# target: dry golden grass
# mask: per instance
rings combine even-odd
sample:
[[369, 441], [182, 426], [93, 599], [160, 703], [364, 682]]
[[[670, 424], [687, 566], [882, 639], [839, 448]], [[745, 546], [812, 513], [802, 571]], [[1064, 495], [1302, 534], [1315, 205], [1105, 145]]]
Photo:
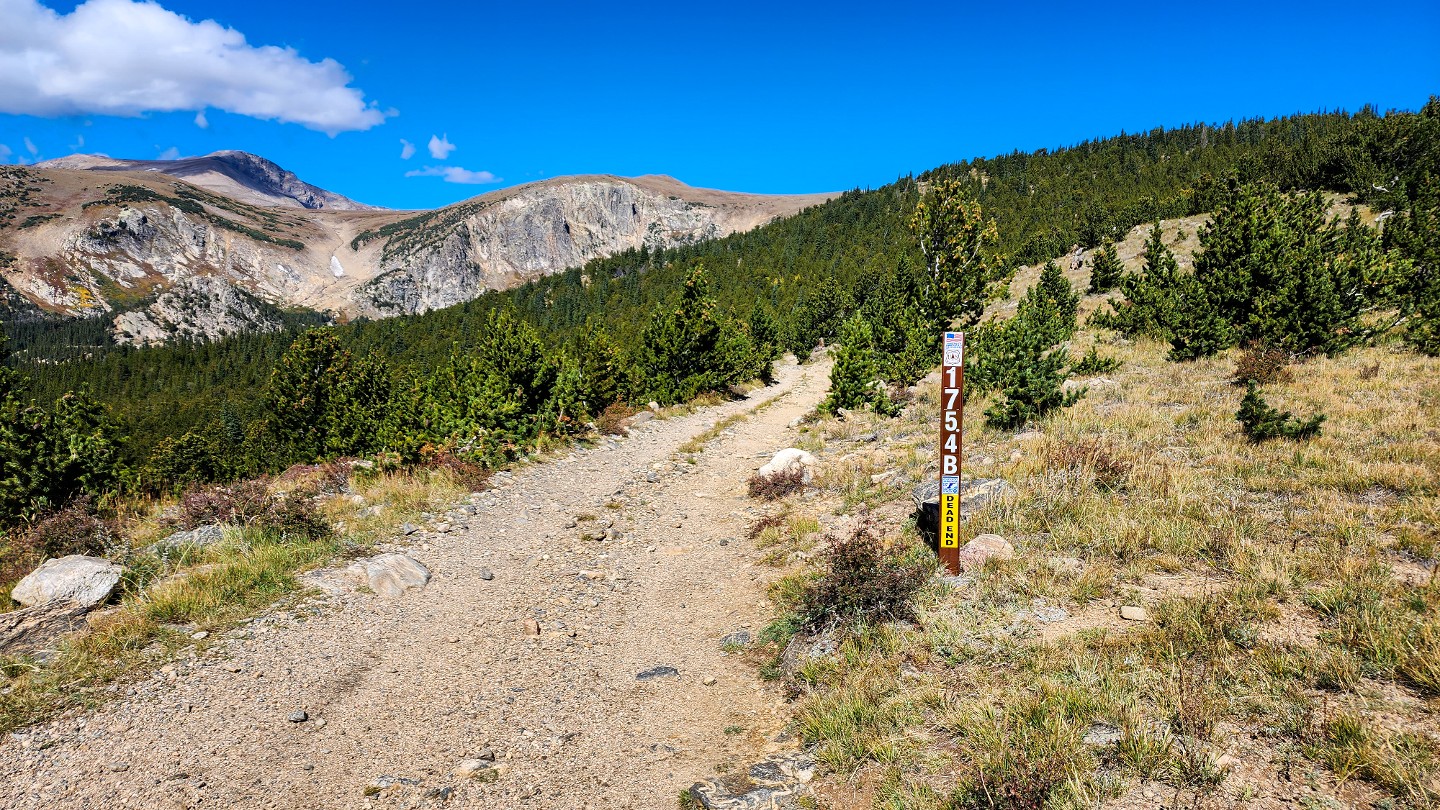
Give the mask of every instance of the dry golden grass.
[[[1387, 344], [1294, 365], [1293, 380], [1265, 386], [1266, 399], [1280, 409], [1328, 415], [1321, 436], [1308, 442], [1249, 443], [1233, 417], [1244, 391], [1232, 382], [1239, 350], [1195, 363], [1169, 363], [1164, 345], [1082, 328], [1070, 348], [1077, 357], [1092, 345], [1124, 362], [1074, 407], [1046, 421], [1040, 435], [1015, 436], [983, 425], [983, 401], [969, 403], [965, 424], [966, 476], [1006, 478], [1019, 496], [967, 518], [965, 536], [995, 531], [1015, 543], [1017, 558], [976, 572], [963, 588], [936, 584], [920, 599], [914, 626], [891, 625], [848, 641], [837, 656], [808, 663], [796, 676], [800, 728], [831, 769], [830, 785], [884, 774], [873, 792], [876, 807], [1144, 807], [1154, 794], [1179, 807], [1377, 802], [1390, 807], [1429, 807], [1440, 801], [1440, 531], [1440, 363]], [[923, 390], [904, 416], [892, 421], [821, 421], [807, 429], [805, 447], [822, 455], [822, 500], [805, 508], [888, 515], [894, 531], [907, 533], [908, 487], [873, 487], [871, 474], [899, 469], [911, 483], [935, 475], [936, 393]], [[1120, 604], [1144, 605], [1152, 620], [1126, 623], [1116, 616]], [[1086, 744], [1085, 735], [1114, 730], [1113, 742]], [[891, 444], [854, 442], [878, 428]], [[1065, 619], [1037, 619], [1041, 608], [1064, 608]]]

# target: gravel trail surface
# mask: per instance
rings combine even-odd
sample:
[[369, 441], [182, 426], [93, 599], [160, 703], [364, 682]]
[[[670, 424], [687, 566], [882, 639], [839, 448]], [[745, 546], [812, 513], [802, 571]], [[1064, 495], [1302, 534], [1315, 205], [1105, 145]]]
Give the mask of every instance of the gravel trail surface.
[[[784, 748], [785, 705], [738, 656], [722, 650], [721, 637], [739, 630], [757, 634], [768, 613], [763, 589], [775, 572], [762, 566], [745, 530], [761, 511], [745, 494], [745, 481], [770, 455], [794, 441], [790, 422], [813, 408], [828, 387], [828, 363], [781, 366], [777, 383], [742, 400], [639, 426], [630, 436], [497, 477], [497, 488], [462, 502], [395, 546], [431, 569], [430, 584], [391, 600], [356, 590], [333, 593], [281, 607], [136, 684], [101, 709], [16, 732], [0, 741], [0, 808], [329, 808], [392, 807], [675, 808], [678, 791], [707, 776]], [[750, 414], [720, 433], [690, 465], [676, 449], [727, 416]]]

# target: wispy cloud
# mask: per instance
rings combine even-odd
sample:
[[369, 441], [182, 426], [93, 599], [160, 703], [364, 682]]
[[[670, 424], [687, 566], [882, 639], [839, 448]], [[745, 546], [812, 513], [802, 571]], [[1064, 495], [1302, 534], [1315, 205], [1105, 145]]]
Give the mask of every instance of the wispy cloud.
[[413, 157], [416, 152], [416, 148], [414, 144], [404, 139], [400, 139], [402, 146], [400, 157], [403, 160], [408, 160]]
[[9, 159], [12, 154], [11, 148], [4, 144], [0, 144], [0, 163], [8, 162]]
[[428, 150], [431, 156], [437, 160], [446, 160], [449, 156], [457, 147], [449, 142], [448, 133], [443, 136], [432, 136], [428, 144]]
[[498, 177], [488, 171], [475, 171], [453, 166], [427, 166], [420, 169], [405, 172], [405, 177], [442, 177], [446, 182], [460, 184], [489, 184], [502, 182], [503, 178]]
[[175, 146], [171, 146], [160, 153], [157, 157], [158, 160], [169, 161], [177, 160], [181, 157], [180, 150]]
[[345, 131], [369, 129], [383, 122], [387, 114], [351, 85], [351, 75], [333, 59], [310, 61], [290, 47], [250, 46], [242, 33], [211, 20], [194, 22], [155, 3], [132, 0], [88, 0], [64, 16], [34, 0], [0, 0], [0, 12], [6, 30], [0, 41], [0, 112], [52, 117], [86, 114], [133, 116], [152, 111], [203, 110], [206, 106], [261, 119], [291, 122], [332, 135]]
[[84, 147], [85, 141], [83, 134], [77, 136], [76, 142], [69, 145], [70, 150], [73, 152], [80, 150]]
[[39, 151], [35, 143], [28, 136], [23, 139], [24, 146], [32, 158], [38, 157]]
[[210, 125], [205, 112], [203, 109], [196, 113], [194, 120], [196, 126], [201, 129], [208, 129]]

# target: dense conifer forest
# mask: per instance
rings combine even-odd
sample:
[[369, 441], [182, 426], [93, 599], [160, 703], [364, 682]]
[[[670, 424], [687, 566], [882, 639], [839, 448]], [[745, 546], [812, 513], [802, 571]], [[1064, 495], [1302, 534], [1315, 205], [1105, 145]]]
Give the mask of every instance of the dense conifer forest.
[[[1402, 313], [1394, 322], [1420, 350], [1435, 352], [1440, 293], [1435, 264], [1436, 177], [1440, 177], [1440, 99], [1415, 112], [1329, 112], [1119, 135], [1070, 147], [955, 163], [872, 190], [858, 190], [749, 232], [672, 250], [626, 252], [458, 306], [417, 316], [315, 328], [314, 314], [292, 312], [282, 333], [141, 349], [113, 345], [101, 320], [8, 323], [8, 372], [0, 381], [0, 446], [24, 446], [47, 434], [59, 459], [80, 445], [103, 448], [104, 470], [76, 470], [62, 487], [25, 467], [48, 462], [16, 454], [0, 472], [1, 524], [59, 505], [37, 491], [101, 494], [118, 486], [154, 491], [275, 471], [296, 462], [375, 453], [405, 464], [446, 453], [491, 465], [572, 433], [626, 403], [672, 403], [768, 374], [771, 361], [788, 350], [804, 358], [812, 347], [842, 334], [869, 343], [875, 355], [846, 363], [894, 384], [920, 376], [934, 332], [957, 317], [972, 326], [992, 289], [1019, 265], [1045, 262], [1080, 246], [1092, 249], [1157, 219], [1220, 211], [1236, 221], [1265, 215], [1307, 237], [1285, 243], [1295, 257], [1278, 281], [1302, 286], [1313, 260], [1335, 250], [1368, 258], [1324, 265], [1325, 285], [1364, 282], [1364, 291], [1309, 290], [1328, 309], [1316, 316], [1344, 321], [1346, 341], [1369, 337], [1367, 315], [1382, 308]], [[1110, 315], [1116, 329], [1174, 339], [1177, 361], [1294, 329], [1255, 320], [1253, 306], [1230, 293], [1263, 293], [1264, 278], [1233, 276], [1244, 257], [1225, 257], [1250, 236], [1210, 235], [1210, 263], [1171, 288], [1108, 268], [1129, 302]], [[1010, 395], [996, 419], [1018, 425], [1042, 412], [1070, 359], [1052, 349], [1075, 328], [1069, 289], [1024, 305], [1025, 323], [1050, 324], [1040, 331], [981, 325], [1006, 350], [976, 357], [978, 379]], [[1365, 225], [1326, 225], [1319, 191], [1344, 194], [1394, 218], [1383, 237]], [[1342, 350], [1330, 321], [1307, 324], [1297, 352]], [[1220, 344], [1197, 346], [1176, 306], [1222, 325]], [[984, 261], [947, 265], [927, 236], [939, 226], [945, 251], [962, 242]], [[867, 380], [850, 386], [864, 402]]]

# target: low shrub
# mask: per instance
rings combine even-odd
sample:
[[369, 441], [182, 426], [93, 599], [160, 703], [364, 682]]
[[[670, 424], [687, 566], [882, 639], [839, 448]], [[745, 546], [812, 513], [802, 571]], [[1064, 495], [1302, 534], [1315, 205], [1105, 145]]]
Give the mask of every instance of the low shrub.
[[759, 537], [766, 529], [783, 527], [786, 522], [784, 517], [780, 515], [771, 515], [763, 517], [750, 526], [747, 533], [748, 538], [753, 540]]
[[1237, 385], [1262, 385], [1293, 382], [1293, 373], [1289, 367], [1292, 361], [1291, 355], [1283, 350], [1269, 348], [1259, 344], [1250, 344], [1238, 359], [1233, 379]]
[[0, 582], [10, 582], [21, 578], [47, 559], [75, 555], [102, 556], [112, 544], [113, 537], [107, 525], [92, 513], [92, 500], [87, 496], [83, 496], [64, 508], [45, 515], [27, 527], [13, 531], [8, 546], [0, 556]]
[[1093, 475], [1096, 485], [1102, 489], [1115, 490], [1122, 488], [1134, 467], [1133, 463], [1120, 455], [1106, 443], [1092, 439], [1067, 441], [1052, 441], [1046, 444], [1042, 451], [1047, 467], [1083, 471]]
[[749, 497], [771, 501], [778, 500], [804, 489], [804, 470], [798, 466], [766, 475], [754, 474], [747, 483]]
[[479, 492], [486, 489], [492, 473], [490, 469], [480, 464], [460, 458], [448, 453], [442, 453], [430, 458], [426, 465], [431, 469], [446, 471], [459, 486], [472, 492]]
[[913, 618], [911, 598], [930, 579], [935, 567], [934, 558], [922, 547], [914, 543], [888, 547], [870, 523], [864, 521], [846, 537], [826, 536], [823, 574], [807, 584], [800, 597], [797, 611], [805, 628], [813, 631], [832, 626], [850, 627], [893, 620], [908, 620]]
[[1074, 376], [1094, 376], [1116, 370], [1123, 365], [1122, 361], [1112, 357], [1104, 357], [1098, 354], [1097, 348], [1092, 346], [1088, 352], [1072, 367], [1071, 372]]
[[638, 411], [622, 401], [618, 401], [606, 407], [595, 420], [596, 429], [603, 435], [622, 435], [625, 431], [624, 421]]
[[1284, 438], [1292, 440], [1304, 440], [1319, 435], [1321, 426], [1326, 417], [1322, 414], [1317, 414], [1307, 420], [1298, 419], [1289, 412], [1282, 412], [1271, 407], [1259, 394], [1254, 382], [1248, 382], [1247, 392], [1235, 417], [1241, 424], [1243, 433], [1253, 442], [1257, 443], [1276, 438]]

